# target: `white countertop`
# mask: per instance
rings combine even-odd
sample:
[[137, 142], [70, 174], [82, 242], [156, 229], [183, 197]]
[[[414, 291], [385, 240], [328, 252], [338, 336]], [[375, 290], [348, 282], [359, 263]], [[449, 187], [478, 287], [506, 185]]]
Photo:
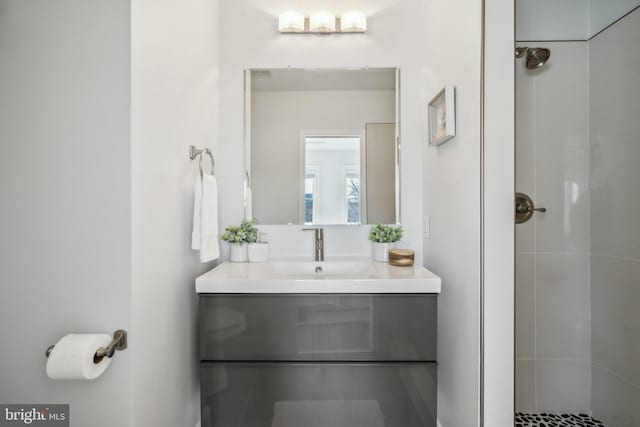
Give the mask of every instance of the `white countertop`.
[[[272, 259], [263, 263], [237, 263], [225, 262], [196, 279], [196, 293], [289, 294], [356, 294], [407, 293], [436, 294], [441, 292], [441, 278], [421, 266], [403, 267], [392, 266], [387, 263], [374, 262], [369, 258], [329, 258], [323, 262], [315, 262], [302, 258]], [[315, 274], [316, 267], [322, 267], [323, 272]]]

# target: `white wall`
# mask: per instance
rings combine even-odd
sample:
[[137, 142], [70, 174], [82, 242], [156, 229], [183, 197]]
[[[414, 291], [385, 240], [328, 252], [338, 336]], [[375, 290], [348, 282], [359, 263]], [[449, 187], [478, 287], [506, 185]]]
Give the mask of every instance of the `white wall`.
[[198, 0], [187, 2], [176, 0], [133, 0], [132, 5], [132, 148], [133, 269], [132, 298], [133, 405], [132, 426], [141, 427], [194, 427], [200, 416], [198, 364], [196, 340], [196, 297], [193, 278], [213, 265], [203, 265], [198, 262], [196, 252], [190, 250], [193, 186], [198, 167], [188, 156], [188, 146], [212, 147], [216, 140], [218, 71], [218, 6], [216, 1]]
[[[188, 157], [188, 145], [211, 146], [215, 138], [217, 111], [217, 8], [215, 2], [109, 2], [62, 0], [45, 4], [37, 1], [0, 2], [0, 92], [2, 169], [1, 192], [6, 204], [2, 211], [2, 281], [5, 288], [0, 306], [4, 325], [16, 325], [16, 329], [2, 328], [2, 354], [0, 402], [71, 403], [71, 426], [194, 426], [199, 418], [199, 402], [196, 347], [194, 276], [210, 266], [201, 266], [189, 248], [193, 178], [197, 168]], [[121, 327], [130, 331], [129, 350], [118, 354], [107, 372], [94, 382], [49, 381], [44, 372], [44, 349], [67, 332], [109, 332]], [[158, 349], [180, 348], [158, 356]]]
[[640, 426], [638, 407], [640, 400], [640, 315], [637, 307], [640, 300], [640, 229], [637, 225], [640, 197], [637, 186], [640, 181], [640, 171], [637, 166], [640, 159], [640, 122], [637, 115], [640, 110], [640, 48], [640, 9], [590, 41], [589, 67], [590, 71], [591, 121], [591, 284], [593, 413], [609, 427]]
[[118, 353], [107, 372], [95, 381], [53, 381], [45, 375], [45, 349], [67, 333], [111, 332], [118, 328], [131, 329], [130, 275], [131, 271], [129, 98], [130, 56], [129, 37], [130, 1], [64, 0], [42, 2], [37, 0], [0, 0], [0, 195], [2, 202], [0, 213], [0, 280], [2, 291], [0, 302], [0, 401], [4, 403], [70, 403], [72, 426], [128, 426], [131, 418], [131, 350]]
[[[480, 2], [469, 0], [427, 1], [426, 19], [421, 24], [427, 32], [420, 55], [429, 59], [422, 74], [427, 86], [425, 100], [435, 95], [446, 82], [455, 83], [457, 90], [457, 136], [437, 148], [420, 144], [424, 151], [424, 178], [423, 185], [424, 214], [430, 217], [430, 238], [424, 241], [424, 265], [442, 277], [442, 292], [439, 297], [438, 338], [438, 417], [442, 427], [479, 426], [480, 272], [480, 170], [481, 36], [482, 11]], [[414, 39], [412, 46], [420, 46], [420, 41]]]
[[588, 40], [601, 30], [640, 5], [640, 0], [516, 0], [516, 40], [523, 41]]
[[[516, 0], [516, 40], [521, 41], [568, 40], [587, 40], [590, 35], [590, 21], [589, 0]], [[619, 0], [600, 0], [608, 4]]]
[[640, 5], [640, 0], [589, 0], [590, 14], [590, 35], [592, 36], [624, 15]]
[[589, 219], [589, 135], [588, 42], [559, 42], [537, 44], [552, 50], [551, 59], [540, 70], [528, 71], [521, 60], [516, 61], [516, 191], [527, 193], [536, 205], [547, 209], [547, 213], [536, 213], [530, 221], [516, 226], [516, 387], [516, 410], [526, 412], [587, 413], [590, 409], [590, 360]]
[[359, 134], [364, 133], [366, 123], [395, 123], [395, 91], [253, 91], [251, 107], [252, 133], [251, 153], [252, 157], [251, 167], [253, 202], [253, 216], [262, 224], [278, 224], [299, 223], [300, 131], [355, 131]]
[[[351, 9], [361, 9], [368, 15], [369, 29], [366, 34], [321, 36], [313, 35], [280, 35], [277, 31], [277, 15], [293, 7], [290, 1], [283, 0], [225, 0], [221, 2], [220, 17], [221, 26], [220, 41], [220, 80], [225, 83], [220, 88], [220, 122], [219, 141], [215, 148], [219, 159], [218, 175], [220, 186], [221, 222], [224, 226], [240, 222], [243, 216], [243, 70], [247, 68], [313, 68], [372, 67], [400, 67], [402, 75], [402, 194], [402, 223], [406, 231], [403, 246], [415, 249], [417, 257], [421, 257], [422, 182], [419, 178], [422, 165], [421, 151], [425, 140], [425, 98], [423, 72], [429, 57], [417, 53], [416, 47], [425, 41], [426, 3], [412, 0], [315, 0], [297, 4], [294, 8], [306, 13], [319, 9], [329, 9], [338, 13]], [[342, 254], [368, 254], [371, 244], [366, 240], [367, 226], [332, 229], [325, 232], [326, 250], [328, 256]], [[270, 240], [275, 253], [288, 254], [312, 253], [312, 233], [300, 233], [298, 228], [285, 227], [270, 231]]]

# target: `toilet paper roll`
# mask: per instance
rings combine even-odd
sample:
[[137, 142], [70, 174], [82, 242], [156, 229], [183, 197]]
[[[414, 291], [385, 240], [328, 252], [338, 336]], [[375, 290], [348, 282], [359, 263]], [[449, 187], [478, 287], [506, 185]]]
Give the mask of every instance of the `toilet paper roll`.
[[105, 371], [111, 362], [110, 358], [105, 357], [98, 364], [94, 363], [94, 356], [98, 348], [108, 346], [112, 340], [112, 336], [105, 334], [68, 334], [61, 338], [55, 345], [48, 358], [46, 366], [46, 371], [49, 378], [56, 379], [63, 379], [75, 380], [79, 379], [90, 380], [97, 378]]

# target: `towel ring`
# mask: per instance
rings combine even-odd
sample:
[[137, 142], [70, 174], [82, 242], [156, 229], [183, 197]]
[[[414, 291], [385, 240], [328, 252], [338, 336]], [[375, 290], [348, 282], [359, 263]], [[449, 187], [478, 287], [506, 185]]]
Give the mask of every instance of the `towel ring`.
[[203, 160], [204, 154], [208, 154], [210, 161], [210, 175], [215, 175], [215, 164], [214, 157], [212, 151], [208, 148], [198, 149], [194, 146], [192, 144], [189, 148], [189, 153], [190, 159], [194, 160], [198, 156], [200, 156], [199, 165], [200, 173], [204, 175]]
[[206, 148], [205, 148], [201, 154], [200, 157], [199, 166], [201, 174], [205, 174], [203, 166], [203, 159], [205, 154], [209, 156], [210, 162], [210, 175], [215, 175], [215, 161], [212, 153], [210, 149]]

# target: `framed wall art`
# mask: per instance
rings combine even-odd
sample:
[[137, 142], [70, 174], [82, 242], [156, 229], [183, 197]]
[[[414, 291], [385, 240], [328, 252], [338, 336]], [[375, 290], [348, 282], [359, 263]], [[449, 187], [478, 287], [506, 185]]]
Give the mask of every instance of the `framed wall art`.
[[455, 118], [455, 87], [449, 84], [443, 88], [438, 93], [428, 104], [428, 126], [429, 124], [428, 141], [429, 145], [433, 146], [437, 146], [454, 137], [456, 133]]

